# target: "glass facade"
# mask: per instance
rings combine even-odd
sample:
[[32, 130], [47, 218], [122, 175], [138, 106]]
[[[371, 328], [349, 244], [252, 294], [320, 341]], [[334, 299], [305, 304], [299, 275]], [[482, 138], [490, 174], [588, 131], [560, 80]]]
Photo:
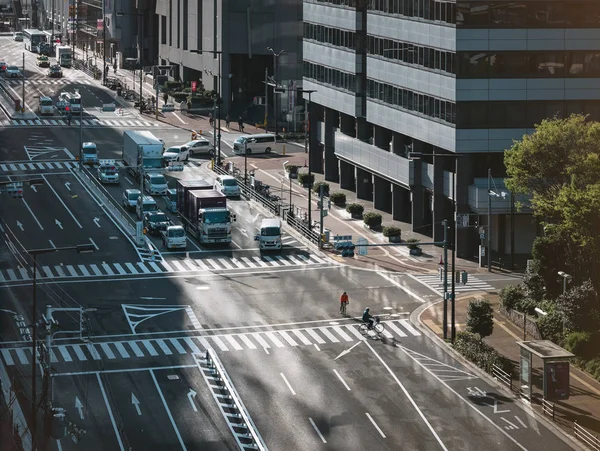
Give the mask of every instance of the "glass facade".
[[341, 90], [344, 90], [352, 93], [356, 93], [356, 75], [338, 70], [330, 67], [320, 65], [306, 61], [304, 61], [304, 78], [331, 86]]
[[304, 39], [352, 50], [355, 50], [355, 32], [343, 30], [344, 29], [335, 28], [304, 22]]

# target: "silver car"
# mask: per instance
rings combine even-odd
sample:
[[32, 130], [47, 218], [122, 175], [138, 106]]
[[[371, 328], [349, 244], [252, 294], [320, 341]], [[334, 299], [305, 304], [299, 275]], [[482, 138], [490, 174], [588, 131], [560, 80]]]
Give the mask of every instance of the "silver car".
[[126, 189], [122, 195], [122, 204], [125, 209], [135, 209], [137, 204], [137, 200], [141, 195], [141, 191], [137, 189]]
[[182, 146], [187, 148], [190, 156], [196, 155], [200, 155], [204, 154], [207, 155], [212, 155], [214, 151], [214, 147], [212, 142], [202, 137], [198, 137], [200, 138], [190, 141]]
[[144, 179], [144, 188], [147, 193], [151, 195], [165, 195], [168, 189], [168, 185], [166, 179], [163, 174], [151, 173], [146, 173]]
[[21, 73], [20, 69], [16, 66], [8, 66], [5, 71], [6, 76], [10, 78], [17, 78], [21, 77]]

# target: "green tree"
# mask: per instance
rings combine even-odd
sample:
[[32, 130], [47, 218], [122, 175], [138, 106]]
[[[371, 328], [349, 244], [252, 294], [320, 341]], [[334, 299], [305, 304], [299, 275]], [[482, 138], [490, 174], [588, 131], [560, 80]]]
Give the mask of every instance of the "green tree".
[[489, 301], [481, 299], [478, 300], [470, 301], [468, 308], [466, 325], [469, 332], [477, 334], [482, 338], [486, 337], [492, 334], [494, 326], [493, 319], [493, 310]]
[[591, 282], [588, 280], [579, 286], [574, 287], [562, 295], [557, 300], [558, 307], [564, 316], [565, 328], [569, 331], [574, 331], [595, 332], [600, 330], [600, 301], [597, 292]]

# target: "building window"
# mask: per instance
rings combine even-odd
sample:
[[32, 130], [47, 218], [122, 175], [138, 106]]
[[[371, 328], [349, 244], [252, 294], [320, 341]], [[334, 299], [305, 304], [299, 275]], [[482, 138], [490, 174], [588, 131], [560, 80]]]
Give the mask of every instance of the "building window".
[[332, 28], [320, 25], [304, 22], [304, 39], [310, 40], [348, 49], [355, 50], [355, 32]]
[[188, 50], [188, 25], [189, 21], [188, 6], [188, 0], [183, 0], [183, 29], [182, 33], [183, 43], [183, 50]]
[[367, 38], [367, 54], [376, 56], [395, 61], [452, 75], [456, 74], [456, 54], [452, 52], [416, 45], [410, 43], [383, 38], [370, 35]]
[[326, 3], [338, 6], [343, 6], [352, 8], [356, 8], [357, 4], [357, 0], [305, 0], [312, 3]]
[[161, 44], [167, 45], [167, 17], [165, 16], [160, 16], [161, 18]]
[[169, 0], [169, 31], [168, 29], [169, 37], [169, 46], [173, 46], [173, 32], [174, 34], [173, 19], [174, 12], [173, 9], [173, 0]]
[[356, 75], [354, 74], [344, 72], [331, 68], [305, 61], [304, 62], [304, 78], [305, 78], [334, 87], [338, 89], [350, 92], [354, 94], [356, 91]]
[[177, 0], [177, 27], [176, 31], [177, 35], [177, 49], [181, 48], [181, 29], [182, 31], [181, 22], [181, 17], [182, 19], [181, 10], [181, 0]]
[[455, 124], [456, 118], [456, 103], [421, 93], [412, 91], [377, 81], [372, 79], [367, 79], [367, 98], [379, 102], [396, 109], [403, 110], [410, 113], [449, 124]]
[[456, 2], [445, 2], [434, 0], [368, 0], [368, 10], [374, 12], [398, 16], [411, 17], [434, 22], [451, 25], [455, 24], [456, 18]]

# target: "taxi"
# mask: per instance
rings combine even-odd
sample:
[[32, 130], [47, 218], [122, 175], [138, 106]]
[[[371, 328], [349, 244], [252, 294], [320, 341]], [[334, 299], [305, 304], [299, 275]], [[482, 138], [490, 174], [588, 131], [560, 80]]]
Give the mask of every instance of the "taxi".
[[45, 67], [50, 67], [50, 61], [47, 55], [41, 55], [37, 57], [37, 66], [47, 68]]

